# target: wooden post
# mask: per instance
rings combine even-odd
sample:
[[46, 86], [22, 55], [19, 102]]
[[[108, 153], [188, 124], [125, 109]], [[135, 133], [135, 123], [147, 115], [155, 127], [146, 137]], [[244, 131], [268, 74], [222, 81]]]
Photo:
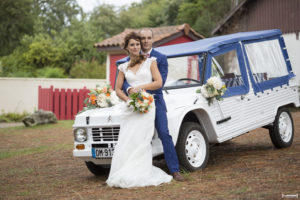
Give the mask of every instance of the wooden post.
[[72, 120], [74, 120], [76, 115], [78, 112], [78, 102], [79, 104], [78, 99], [78, 93], [77, 89], [74, 89], [72, 95], [73, 108], [72, 109]]
[[61, 89], [60, 102], [60, 114], [61, 118], [59, 119], [65, 120], [66, 118], [66, 96], [65, 89]]
[[60, 112], [59, 107], [60, 109], [60, 103], [59, 98], [60, 100], [60, 94], [59, 89], [56, 88], [54, 92], [54, 112], [58, 120], [59, 118], [60, 120]]
[[72, 96], [71, 89], [67, 89], [67, 98], [66, 105], [67, 113], [66, 111], [67, 115], [66, 118], [67, 120], [71, 120], [72, 102]]

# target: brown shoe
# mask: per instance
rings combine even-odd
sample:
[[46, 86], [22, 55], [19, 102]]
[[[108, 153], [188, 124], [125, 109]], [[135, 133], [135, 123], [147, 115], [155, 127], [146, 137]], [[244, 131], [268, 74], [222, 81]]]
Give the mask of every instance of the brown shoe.
[[174, 180], [182, 182], [183, 180], [184, 182], [184, 179], [182, 175], [181, 176], [180, 172], [174, 172], [172, 175], [174, 179]]

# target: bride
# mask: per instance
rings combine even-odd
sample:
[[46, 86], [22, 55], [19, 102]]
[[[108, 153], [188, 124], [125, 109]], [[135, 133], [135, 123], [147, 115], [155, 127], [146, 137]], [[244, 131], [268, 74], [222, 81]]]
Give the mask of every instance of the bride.
[[[172, 181], [172, 176], [168, 175], [162, 170], [152, 165], [152, 150], [151, 141], [154, 133], [155, 109], [155, 104], [153, 101], [152, 107], [148, 113], [133, 112], [124, 104], [125, 108], [121, 110], [123, 118], [121, 124], [118, 142], [116, 146], [112, 160], [110, 173], [106, 182], [109, 186], [114, 187], [128, 188], [132, 187], [155, 186]], [[133, 32], [125, 36], [124, 49], [129, 53], [130, 61], [122, 64], [118, 67], [119, 71], [116, 84], [116, 92], [118, 97], [128, 104], [130, 99], [122, 90], [123, 83], [125, 78], [130, 85], [137, 89], [154, 90], [159, 89], [162, 85], [162, 80], [155, 58], [146, 58], [142, 55], [140, 55], [141, 47], [141, 39], [139, 35]]]

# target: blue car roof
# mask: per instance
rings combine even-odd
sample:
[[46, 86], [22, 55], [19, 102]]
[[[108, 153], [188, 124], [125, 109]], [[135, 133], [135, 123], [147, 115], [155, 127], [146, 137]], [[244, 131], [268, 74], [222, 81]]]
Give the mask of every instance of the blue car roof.
[[[175, 57], [191, 55], [199, 54], [205, 52], [215, 52], [223, 45], [236, 43], [242, 41], [247, 41], [261, 39], [276, 36], [278, 36], [282, 34], [281, 30], [277, 29], [271, 30], [256, 31], [248, 32], [241, 32], [233, 34], [226, 35], [208, 38], [195, 41], [191, 42], [184, 43], [172, 45], [160, 47], [154, 49], [165, 55], [169, 58], [171, 57]], [[117, 62], [115, 63], [120, 64], [127, 61], [125, 57]]]
[[231, 44], [242, 41], [246, 41], [266, 38], [282, 34], [281, 30], [277, 29], [272, 29], [274, 30], [255, 31], [251, 32], [241, 32], [227, 35], [208, 38], [191, 42], [184, 43], [166, 46], [155, 48], [155, 49], [168, 57], [173, 57], [189, 55], [202, 53], [205, 52], [214, 52], [219, 49], [221, 45]]

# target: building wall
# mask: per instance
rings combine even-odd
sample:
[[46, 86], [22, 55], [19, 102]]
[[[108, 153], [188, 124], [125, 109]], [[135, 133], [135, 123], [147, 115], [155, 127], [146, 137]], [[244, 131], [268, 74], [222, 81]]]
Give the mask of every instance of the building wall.
[[300, 41], [299, 36], [300, 32], [298, 32], [298, 36], [294, 33], [283, 34], [283, 35], [287, 49], [290, 60], [294, 74], [296, 75], [296, 79], [298, 80], [298, 84], [300, 85], [300, 52]]
[[165, 43], [159, 46], [164, 46], [176, 44], [184, 43], [193, 41], [195, 41], [190, 38], [186, 36], [182, 36], [180, 37], [175, 39], [171, 41]]
[[101, 85], [102, 84], [106, 84], [106, 80], [102, 79], [57, 79], [35, 78], [0, 78], [0, 112], [8, 112], [21, 113], [25, 111], [31, 113], [35, 111], [38, 107], [38, 87], [42, 85], [42, 88], [49, 88], [52, 84], [55, 88], [64, 89], [80, 89], [86, 87], [87, 89], [94, 88], [97, 84]]
[[297, 79], [300, 85], [300, 60], [299, 56], [300, 48], [300, 41], [299, 37], [300, 31], [300, 0], [259, 0], [254, 1], [252, 0], [247, 3], [245, 7], [242, 8], [238, 11], [233, 16], [227, 23], [223, 25], [222, 32], [218, 35], [223, 35], [232, 33], [250, 31], [273, 29], [280, 29], [282, 30], [287, 49], [290, 59], [292, 67]]
[[259, 30], [268, 29], [273, 29], [277, 28], [281, 29], [283, 33], [291, 33], [300, 31], [300, 0], [257, 0], [255, 1], [249, 1], [247, 8], [247, 14], [248, 18], [247, 31]]

